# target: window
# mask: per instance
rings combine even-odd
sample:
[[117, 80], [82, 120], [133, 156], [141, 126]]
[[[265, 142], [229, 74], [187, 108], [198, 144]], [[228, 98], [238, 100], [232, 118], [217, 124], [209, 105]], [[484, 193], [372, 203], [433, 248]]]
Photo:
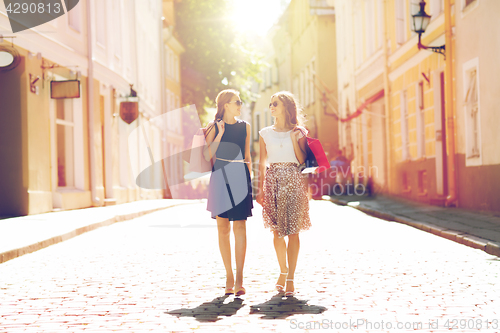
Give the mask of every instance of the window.
[[105, 46], [106, 42], [106, 24], [105, 1], [95, 1], [96, 18], [97, 30], [96, 28], [97, 41], [101, 46]]
[[73, 9], [69, 11], [68, 16], [68, 22], [70, 27], [79, 32], [81, 32], [81, 5], [76, 5]]
[[[416, 34], [413, 30], [413, 22], [412, 15], [413, 15], [419, 12], [420, 8], [420, 4], [421, 0], [410, 0], [409, 16], [408, 17], [410, 18], [409, 23], [409, 27], [408, 27], [410, 31], [412, 36]], [[428, 9], [426, 9], [426, 12], [428, 12]], [[428, 8], [428, 4], [426, 7]], [[429, 2], [428, 0], [427, 3]]]
[[464, 9], [475, 2], [477, 1], [475, 0], [465, 0], [464, 3]]
[[169, 74], [170, 78], [174, 79], [175, 77], [174, 67], [175, 68], [174, 62], [175, 62], [174, 58], [175, 56], [173, 51], [169, 49]]
[[59, 99], [56, 102], [56, 109], [57, 161], [57, 187], [74, 187], [74, 129], [73, 110], [71, 106], [71, 100]]
[[255, 141], [259, 141], [260, 122], [260, 115], [258, 112], [255, 116], [255, 127], [254, 125], [255, 131]]
[[404, 44], [406, 41], [406, 19], [405, 0], [396, 0], [395, 3], [396, 9], [395, 7], [396, 15], [396, 42], [399, 44]]
[[430, 3], [430, 10], [431, 20], [432, 20], [438, 17], [443, 11], [443, 0], [431, 0]]
[[356, 67], [358, 67], [362, 64], [363, 58], [363, 44], [362, 44], [364, 39], [362, 30], [363, 22], [360, 9], [358, 7], [355, 13], [355, 24], [354, 29], [355, 29], [354, 33], [355, 43], [356, 63]]
[[426, 195], [427, 193], [427, 185], [428, 187], [427, 180], [427, 174], [426, 170], [419, 170], [418, 173], [418, 193], [421, 195]]
[[177, 55], [175, 55], [174, 62], [174, 68], [173, 70], [175, 74], [175, 81], [178, 82], [179, 82], [179, 74], [178, 70], [179, 66], [179, 59]]
[[402, 174], [402, 185], [403, 191], [408, 192], [412, 189], [411, 188], [409, 184], [409, 179], [408, 175], [406, 171], [405, 170]]
[[299, 93], [299, 78], [297, 77], [295, 77], [293, 81], [293, 94], [297, 96]]
[[179, 82], [180, 82], [180, 62], [178, 54], [176, 57], [176, 66], [175, 70], [176, 74], [176, 81]]
[[400, 111], [401, 113], [401, 128], [402, 148], [402, 152], [403, 152], [402, 156], [404, 161], [410, 159], [409, 150], [409, 137], [408, 122], [409, 114], [408, 116], [407, 94], [407, 90], [401, 93]]
[[377, 47], [380, 48], [383, 46], [384, 38], [384, 21], [385, 23], [384, 16], [384, 0], [379, 0], [377, 5], [378, 9], [378, 40]]
[[314, 87], [315, 79], [315, 62], [314, 58], [311, 62], [310, 69], [310, 79], [309, 83], [310, 87], [310, 97], [311, 103], [314, 103], [315, 101], [315, 85]]
[[417, 93], [416, 97], [417, 105], [417, 153], [419, 158], [424, 157], [425, 155], [425, 122], [424, 99], [424, 85], [423, 81], [420, 81], [417, 87]]
[[276, 59], [276, 63], [274, 67], [273, 68], [274, 72], [273, 74], [274, 82], [275, 84], [279, 84], [279, 70], [277, 61]]
[[476, 158], [480, 157], [480, 132], [479, 103], [479, 99], [477, 67], [474, 67], [466, 71], [466, 81], [467, 89], [465, 99], [466, 118], [465, 116], [467, 132], [466, 136], [467, 158]]
[[365, 0], [365, 15], [366, 19], [365, 26], [365, 35], [367, 39], [367, 55], [370, 56], [375, 52], [375, 40], [376, 36], [375, 33], [375, 10], [374, 6], [375, 4], [373, 0]]
[[120, 187], [128, 187], [130, 182], [129, 169], [130, 162], [129, 161], [128, 147], [129, 131], [129, 125], [123, 121], [118, 121], [118, 130], [120, 139], [118, 140], [119, 150], [119, 167]]
[[114, 39], [113, 37], [115, 51], [114, 52], [116, 57], [121, 58], [122, 54], [122, 37], [123, 39], [121, 20], [122, 15], [121, 14], [121, 5], [120, 0], [114, 0], [113, 3], [114, 11], [113, 16], [114, 14], [113, 20], [114, 18]]
[[301, 71], [299, 81], [300, 86], [299, 87], [299, 102], [300, 104], [304, 103], [304, 96], [305, 98], [304, 89], [304, 71]]
[[309, 68], [309, 63], [305, 68], [305, 84], [304, 82], [305, 90], [305, 96], [304, 105], [308, 106], [310, 103], [310, 93], [309, 88], [310, 86], [308, 82], [310, 76], [309, 73], [310, 69]]

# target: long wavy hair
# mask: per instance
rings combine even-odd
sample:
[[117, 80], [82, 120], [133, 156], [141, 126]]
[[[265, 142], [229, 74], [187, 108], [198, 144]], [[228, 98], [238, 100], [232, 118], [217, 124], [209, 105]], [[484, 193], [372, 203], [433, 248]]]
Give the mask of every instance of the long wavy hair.
[[217, 95], [216, 100], [216, 106], [217, 110], [214, 121], [217, 121], [222, 119], [225, 111], [224, 106], [225, 104], [230, 102], [234, 95], [239, 97], [240, 93], [236, 90], [232, 89], [227, 89], [222, 91]]
[[301, 106], [298, 102], [294, 95], [290, 92], [286, 91], [281, 91], [274, 94], [271, 98], [276, 97], [282, 102], [285, 108], [285, 124], [287, 127], [302, 126], [304, 123], [304, 119], [303, 110]]

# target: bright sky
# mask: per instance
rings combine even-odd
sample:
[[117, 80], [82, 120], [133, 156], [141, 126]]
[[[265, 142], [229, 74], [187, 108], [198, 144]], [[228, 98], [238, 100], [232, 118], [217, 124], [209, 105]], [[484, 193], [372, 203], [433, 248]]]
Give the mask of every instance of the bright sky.
[[281, 10], [280, 6], [281, 0], [232, 0], [235, 7], [235, 12], [233, 17], [240, 31], [245, 32], [252, 32], [263, 36], [275, 22], [281, 14]]

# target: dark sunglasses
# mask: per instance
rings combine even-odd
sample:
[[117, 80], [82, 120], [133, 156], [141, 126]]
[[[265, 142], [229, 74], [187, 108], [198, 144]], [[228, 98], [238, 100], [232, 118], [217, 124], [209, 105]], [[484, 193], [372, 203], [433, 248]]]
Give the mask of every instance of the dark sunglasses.
[[275, 101], [275, 102], [269, 104], [269, 107], [273, 106], [276, 107], [278, 106], [278, 102]]
[[234, 101], [228, 102], [231, 103], [235, 102], [237, 106], [239, 106], [243, 105], [243, 102], [239, 100]]

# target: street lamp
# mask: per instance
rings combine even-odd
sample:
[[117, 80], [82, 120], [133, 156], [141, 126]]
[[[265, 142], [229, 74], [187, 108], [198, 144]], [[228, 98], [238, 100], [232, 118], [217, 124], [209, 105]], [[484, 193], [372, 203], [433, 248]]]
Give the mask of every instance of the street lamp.
[[425, 31], [430, 21], [431, 16], [425, 12], [425, 6], [426, 4], [424, 0], [419, 3], [420, 8], [419, 12], [413, 15], [412, 14], [413, 20], [413, 28], [412, 30], [418, 34], [418, 49], [427, 49], [433, 52], [439, 53], [445, 56], [445, 45], [437, 46], [438, 47], [430, 46], [426, 46], [421, 43], [421, 36]]

